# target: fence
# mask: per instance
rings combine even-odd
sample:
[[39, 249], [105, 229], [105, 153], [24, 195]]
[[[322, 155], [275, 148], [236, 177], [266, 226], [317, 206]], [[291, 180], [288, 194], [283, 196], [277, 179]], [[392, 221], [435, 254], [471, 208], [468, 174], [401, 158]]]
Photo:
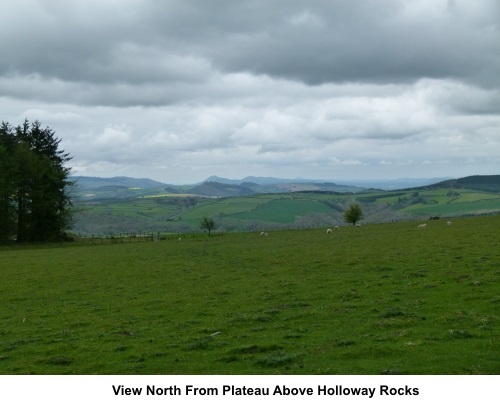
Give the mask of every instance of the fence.
[[[151, 242], [156, 242], [168, 240], [180, 240], [188, 238], [197, 238], [206, 237], [206, 233], [170, 233], [151, 232], [147, 233], [126, 233], [112, 234], [98, 235], [78, 236], [77, 241], [84, 244], [107, 244], [128, 243]], [[225, 232], [218, 232], [216, 233], [212, 232], [211, 236], [220, 236], [225, 234]]]

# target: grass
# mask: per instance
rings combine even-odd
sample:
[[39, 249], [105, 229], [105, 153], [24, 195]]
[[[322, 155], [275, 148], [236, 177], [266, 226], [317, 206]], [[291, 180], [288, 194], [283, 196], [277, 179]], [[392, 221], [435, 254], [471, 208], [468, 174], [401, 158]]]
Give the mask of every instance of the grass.
[[403, 211], [426, 215], [431, 214], [436, 214], [448, 216], [466, 215], [498, 212], [500, 203], [500, 199], [490, 199], [488, 200], [484, 199], [477, 201], [457, 202], [446, 204], [433, 206], [417, 205], [413, 206]]
[[71, 244], [0, 248], [0, 374], [364, 374], [500, 374], [499, 312], [500, 304], [500, 254], [498, 250], [499, 216], [454, 219], [451, 227], [443, 221], [431, 221], [424, 231], [414, 222], [368, 225], [361, 228], [343, 227], [328, 236], [324, 229], [271, 232], [266, 239], [255, 233], [238, 233], [215, 237], [195, 237], [157, 242], [92, 245]]
[[277, 199], [268, 203], [258, 210], [244, 212], [233, 216], [234, 218], [246, 220], [257, 220], [275, 222], [287, 224], [293, 223], [297, 216], [313, 212], [317, 213], [320, 212], [331, 213], [332, 209], [326, 205], [318, 201], [302, 199]]

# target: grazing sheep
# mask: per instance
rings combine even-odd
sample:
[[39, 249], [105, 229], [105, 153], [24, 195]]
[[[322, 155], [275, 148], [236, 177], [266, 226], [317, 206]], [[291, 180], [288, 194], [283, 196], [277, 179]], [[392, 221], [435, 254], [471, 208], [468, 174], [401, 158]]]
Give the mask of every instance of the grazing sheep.
[[331, 234], [332, 233], [332, 229], [327, 229], [327, 234]]
[[418, 228], [422, 228], [422, 229], [426, 227], [428, 225], [424, 223], [419, 225], [418, 224]]
[[447, 225], [452, 225], [452, 222], [451, 221], [447, 221]]
[[361, 227], [361, 224], [357, 224], [354, 226], [358, 227]]
[[261, 232], [260, 235], [260, 236], [264, 236], [264, 237], [269, 235], [265, 232]]
[[334, 226], [334, 229], [339, 229], [339, 226]]

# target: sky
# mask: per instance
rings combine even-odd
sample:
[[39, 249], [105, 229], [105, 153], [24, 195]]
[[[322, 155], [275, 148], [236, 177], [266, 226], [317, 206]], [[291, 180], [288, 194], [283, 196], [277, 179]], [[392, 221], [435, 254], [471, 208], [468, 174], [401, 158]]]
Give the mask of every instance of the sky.
[[172, 184], [193, 184], [213, 175], [237, 180], [246, 176], [299, 177], [324, 180], [459, 177], [500, 173], [500, 2], [496, 0], [34, 0], [2, 1], [0, 32], [0, 120], [19, 126], [25, 119], [38, 121], [54, 130], [62, 148], [71, 155], [72, 175], [107, 177], [121, 176], [144, 177]]

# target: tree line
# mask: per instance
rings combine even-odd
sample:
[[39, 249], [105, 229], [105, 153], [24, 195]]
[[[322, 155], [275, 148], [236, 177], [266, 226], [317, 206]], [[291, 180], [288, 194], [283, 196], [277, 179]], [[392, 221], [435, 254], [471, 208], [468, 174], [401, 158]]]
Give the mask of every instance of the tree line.
[[39, 121], [30, 122], [26, 119], [22, 124], [15, 127], [6, 122], [2, 122], [0, 126], [0, 243], [15, 241], [20, 242], [32, 242], [60, 240], [63, 236], [71, 221], [71, 200], [69, 194], [69, 187], [72, 183], [69, 179], [70, 169], [66, 165], [71, 158], [68, 153], [60, 149], [59, 145], [61, 140], [56, 137], [54, 131], [48, 127], [43, 128]]

